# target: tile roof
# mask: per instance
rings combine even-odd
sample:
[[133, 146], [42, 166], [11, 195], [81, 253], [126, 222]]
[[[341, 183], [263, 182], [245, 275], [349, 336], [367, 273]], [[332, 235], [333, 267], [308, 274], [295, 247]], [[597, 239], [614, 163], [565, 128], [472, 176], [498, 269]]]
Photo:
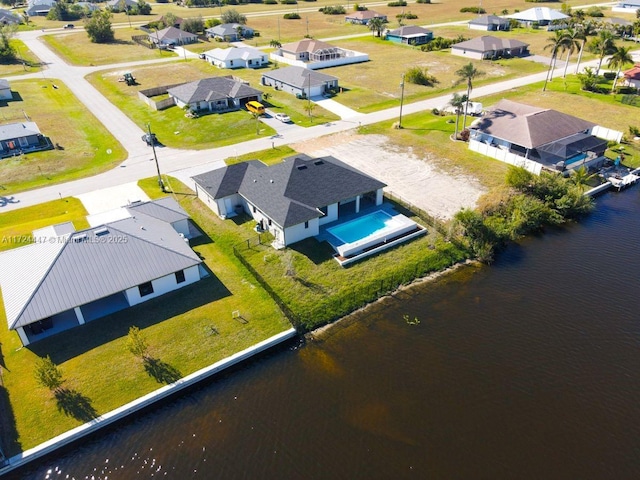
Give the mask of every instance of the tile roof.
[[336, 77], [307, 69], [302, 67], [294, 66], [287, 67], [263, 73], [263, 77], [269, 78], [298, 88], [303, 88], [311, 86], [319, 86], [338, 80]]
[[261, 96], [262, 92], [251, 87], [246, 83], [236, 80], [231, 76], [220, 76], [207, 78], [183, 84], [168, 90], [169, 94], [186, 104], [189, 104], [202, 101], [210, 101], [231, 98], [238, 98], [240, 99], [257, 96]]
[[527, 47], [527, 44], [518, 40], [505, 38], [499, 38], [494, 36], [486, 35], [461, 42], [453, 45], [452, 48], [481, 52]]
[[0, 141], [14, 139], [29, 136], [36, 135], [40, 135], [41, 133], [36, 123], [34, 122], [21, 122], [19, 123], [15, 123], [0, 125]]
[[640, 64], [636, 64], [633, 68], [624, 72], [624, 77], [629, 80], [640, 80]]
[[591, 129], [595, 124], [557, 111], [527, 105], [503, 99], [494, 106], [481, 118], [474, 123], [471, 128], [493, 136], [527, 148], [534, 148]]
[[[237, 192], [281, 227], [286, 228], [321, 216], [319, 208], [362, 194], [383, 188], [385, 184], [356, 170], [333, 157], [325, 157], [314, 159], [305, 155], [297, 155], [284, 159], [281, 163], [268, 167], [258, 161], [246, 162], [246, 166], [234, 165], [193, 177], [195, 183], [215, 198], [222, 198]], [[241, 179], [239, 187], [234, 189]]]

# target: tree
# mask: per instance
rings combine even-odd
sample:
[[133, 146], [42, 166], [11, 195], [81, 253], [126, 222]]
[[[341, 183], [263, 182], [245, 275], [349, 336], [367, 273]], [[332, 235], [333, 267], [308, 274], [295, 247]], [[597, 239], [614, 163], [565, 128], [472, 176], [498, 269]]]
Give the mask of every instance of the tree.
[[243, 25], [245, 25], [247, 21], [246, 16], [240, 13], [234, 9], [228, 9], [221, 15], [221, 20], [223, 24], [233, 23], [237, 23]]
[[589, 47], [590, 51], [599, 55], [599, 62], [595, 74], [599, 75], [602, 63], [605, 56], [614, 53], [616, 46], [613, 34], [608, 30], [600, 30], [597, 37], [592, 40]]
[[211, 28], [221, 24], [221, 22], [219, 19], [215, 18], [210, 18], [205, 21], [205, 27], [207, 28]]
[[565, 40], [563, 43], [563, 50], [567, 51], [567, 55], [563, 74], [563, 78], [566, 78], [567, 70], [571, 56], [576, 50], [580, 50], [581, 46], [581, 41], [583, 38], [583, 33], [580, 29], [568, 28], [565, 34]]
[[473, 86], [472, 82], [476, 78], [485, 74], [479, 70], [471, 63], [465, 65], [460, 69], [455, 72], [458, 78], [455, 83], [455, 85], [461, 84], [466, 82], [467, 88], [466, 98], [464, 111], [463, 122], [463, 129], [467, 128], [466, 127], [466, 120], [468, 108], [468, 104]]
[[137, 14], [142, 15], [150, 15], [152, 9], [151, 5], [144, 0], [138, 0], [137, 5]]
[[369, 21], [367, 25], [370, 30], [372, 31], [372, 35], [379, 37], [381, 37], [381, 34], [384, 29], [385, 22], [382, 18], [378, 17], [374, 17]]
[[280, 41], [273, 39], [275, 40], [271, 40], [269, 45], [273, 48], [277, 49], [281, 47], [282, 45]]
[[176, 26], [175, 25], [176, 23], [178, 19], [177, 19], [176, 15], [171, 12], [167, 12], [162, 18], [161, 21], [163, 25], [163, 28]]
[[589, 36], [595, 35], [595, 26], [593, 22], [589, 21], [580, 25], [578, 28], [581, 33], [580, 34], [581, 44], [577, 62], [575, 73], [579, 73], [579, 69], [586, 42]]
[[458, 139], [459, 119], [462, 112], [467, 99], [465, 95], [461, 95], [457, 93], [454, 93], [449, 103], [455, 109], [456, 117], [455, 129], [454, 138], [456, 140]]
[[626, 64], [633, 64], [634, 60], [631, 54], [631, 47], [616, 47], [615, 51], [609, 59], [608, 63], [608, 67], [617, 69], [612, 88], [612, 92], [614, 92], [617, 85], [617, 81], [621, 71], [622, 67]]
[[597, 88], [598, 82], [598, 77], [592, 67], [586, 67], [583, 73], [579, 73], [578, 76], [579, 82], [580, 80], [582, 90], [589, 91], [596, 91], [598, 87]]
[[141, 332], [139, 328], [135, 326], [131, 326], [129, 330], [126, 345], [128, 350], [135, 356], [144, 360], [149, 359], [148, 350], [148, 344], [145, 335]]
[[113, 42], [115, 37], [111, 23], [112, 14], [107, 11], [96, 11], [91, 18], [85, 21], [85, 29], [92, 43], [106, 43]]
[[543, 91], [546, 91], [546, 87], [549, 80], [552, 80], [553, 70], [555, 68], [558, 52], [566, 42], [566, 35], [564, 31], [560, 30], [555, 30], [554, 35], [548, 38], [548, 43], [544, 46], [544, 50], [551, 50], [552, 55], [551, 59], [543, 87]]
[[405, 74], [405, 78], [407, 82], [419, 85], [427, 86], [431, 87], [440, 82], [433, 76], [429, 73], [427, 68], [421, 68], [417, 66], [409, 68]]
[[40, 357], [36, 362], [36, 369], [35, 374], [36, 380], [40, 385], [45, 387], [54, 392], [59, 392], [64, 381], [62, 373], [58, 366], [52, 361], [49, 355], [45, 357]]
[[0, 61], [6, 62], [10, 62], [16, 58], [16, 51], [11, 42], [12, 38], [15, 36], [17, 29], [17, 25], [4, 25], [0, 27]]
[[184, 31], [194, 34], [202, 33], [205, 30], [203, 17], [201, 16], [196, 17], [184, 19], [180, 27]]
[[598, 174], [590, 174], [587, 168], [584, 165], [579, 168], [573, 170], [569, 180], [581, 191], [584, 191], [589, 181]]

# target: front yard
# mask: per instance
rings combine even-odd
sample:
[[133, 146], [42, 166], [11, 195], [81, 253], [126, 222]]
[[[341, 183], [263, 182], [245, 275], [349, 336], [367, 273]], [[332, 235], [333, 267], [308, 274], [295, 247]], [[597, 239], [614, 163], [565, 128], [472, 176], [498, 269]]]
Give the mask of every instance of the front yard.
[[10, 42], [16, 51], [17, 55], [17, 59], [9, 63], [0, 62], [2, 70], [1, 77], [7, 77], [37, 72], [41, 70], [40, 61], [22, 41], [18, 39], [12, 39]]

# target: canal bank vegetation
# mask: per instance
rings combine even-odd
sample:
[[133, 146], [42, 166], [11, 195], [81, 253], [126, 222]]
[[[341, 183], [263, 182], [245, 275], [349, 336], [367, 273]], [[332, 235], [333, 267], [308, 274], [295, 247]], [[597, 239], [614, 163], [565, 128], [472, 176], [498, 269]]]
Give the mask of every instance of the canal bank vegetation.
[[494, 189], [479, 200], [477, 210], [465, 209], [457, 213], [453, 225], [453, 233], [461, 242], [465, 243], [478, 260], [491, 264], [497, 249], [528, 234], [541, 230], [546, 226], [556, 226], [575, 219], [591, 211], [593, 207], [593, 199], [583, 194], [588, 176], [582, 171], [568, 178], [554, 173], [544, 171], [538, 176], [520, 167], [510, 166], [507, 173], [504, 186]]

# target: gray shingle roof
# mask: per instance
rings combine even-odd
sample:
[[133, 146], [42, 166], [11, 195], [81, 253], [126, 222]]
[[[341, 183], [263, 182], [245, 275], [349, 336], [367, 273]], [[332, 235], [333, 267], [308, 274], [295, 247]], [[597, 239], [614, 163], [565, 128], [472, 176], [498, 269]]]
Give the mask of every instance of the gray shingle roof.
[[534, 148], [590, 129], [596, 124], [556, 111], [527, 105], [503, 99], [490, 109], [483, 117], [473, 124], [471, 128], [493, 136], [527, 148]]
[[452, 45], [452, 47], [471, 51], [482, 52], [528, 47], [528, 44], [515, 39], [499, 38], [494, 36], [486, 35], [484, 36], [478, 37]]
[[9, 140], [29, 136], [36, 135], [40, 135], [41, 133], [36, 123], [34, 122], [22, 122], [18, 123], [14, 123], [10, 124], [0, 125], [0, 141]]
[[187, 104], [203, 101], [210, 101], [230, 98], [243, 99], [251, 97], [259, 96], [263, 93], [240, 81], [235, 80], [230, 76], [215, 77], [206, 78], [174, 87], [167, 91], [170, 95]]
[[404, 26], [397, 29], [392, 30], [387, 33], [389, 35], [403, 37], [421, 35], [431, 34], [433, 32], [419, 26]]
[[320, 86], [329, 82], [338, 81], [337, 77], [310, 70], [302, 67], [294, 66], [291, 66], [282, 68], [264, 73], [263, 77], [269, 78], [297, 88], [305, 88], [309, 86], [309, 76], [311, 79], [311, 87]]
[[[282, 163], [267, 167], [256, 161], [246, 162], [240, 186], [234, 191], [242, 171], [241, 164], [235, 165], [203, 174], [193, 178], [197, 184], [215, 198], [222, 198], [237, 192], [281, 227], [286, 228], [321, 216], [318, 209], [345, 199], [383, 188], [385, 184], [354, 169], [333, 157], [313, 159], [305, 155], [297, 155], [284, 159]], [[227, 171], [234, 170], [233, 174]]]
[[207, 32], [221, 36], [232, 36], [238, 34], [238, 27], [240, 27], [245, 35], [254, 31], [245, 25], [243, 25], [236, 23], [232, 23], [230, 24], [223, 24], [212, 27], [206, 30]]
[[493, 15], [485, 15], [476, 18], [470, 21], [469, 20], [469, 24], [480, 25], [504, 25], [510, 23], [509, 19], [504, 18]]
[[184, 41], [188, 39], [196, 39], [197, 35], [191, 33], [174, 27], [175, 26], [170, 26], [156, 32], [150, 34], [150, 36], [154, 38], [158, 38], [162, 41], [163, 40], [173, 40], [177, 41], [180, 40]]
[[70, 234], [66, 240], [38, 243], [5, 252], [0, 257], [0, 282], [5, 301], [16, 295], [20, 301], [10, 300], [6, 307], [9, 328], [16, 328], [133, 287], [146, 282], [201, 263], [198, 256], [168, 223], [143, 215]]
[[8, 10], [0, 8], [0, 23], [4, 23], [8, 24], [19, 23], [20, 21], [20, 17], [19, 17]]

